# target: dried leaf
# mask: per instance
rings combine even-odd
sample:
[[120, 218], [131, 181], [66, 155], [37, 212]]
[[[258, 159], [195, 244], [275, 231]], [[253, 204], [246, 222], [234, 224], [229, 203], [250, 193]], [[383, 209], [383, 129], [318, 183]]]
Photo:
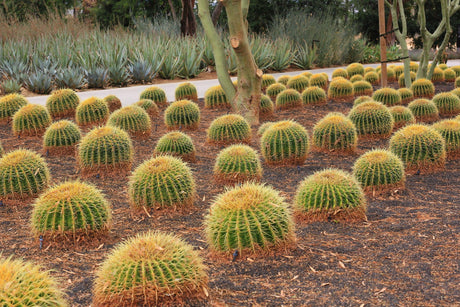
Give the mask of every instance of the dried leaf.
[[317, 272], [313, 267], [309, 266], [309, 267], [315, 274]]
[[330, 283], [323, 283], [322, 282], [321, 287], [324, 287], [330, 285]]
[[346, 268], [345, 264], [341, 261], [339, 259], [338, 263], [341, 268], [346, 269]]

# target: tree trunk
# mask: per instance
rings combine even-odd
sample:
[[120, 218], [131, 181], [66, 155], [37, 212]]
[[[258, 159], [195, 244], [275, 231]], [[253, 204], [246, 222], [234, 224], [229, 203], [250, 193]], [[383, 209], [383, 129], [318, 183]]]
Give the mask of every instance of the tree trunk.
[[172, 0], [168, 0], [168, 1], [172, 15], [174, 22], [177, 22], [177, 17], [174, 6], [172, 2]]
[[193, 10], [194, 2], [194, 0], [182, 0], [182, 5], [183, 7], [181, 19], [181, 34], [185, 36], [187, 35], [194, 36], [196, 33], [196, 22]]
[[223, 8], [223, 4], [222, 1], [219, 1], [214, 9], [214, 10], [212, 14], [212, 22], [214, 26], [216, 26], [218, 22], [218, 20], [221, 14]]

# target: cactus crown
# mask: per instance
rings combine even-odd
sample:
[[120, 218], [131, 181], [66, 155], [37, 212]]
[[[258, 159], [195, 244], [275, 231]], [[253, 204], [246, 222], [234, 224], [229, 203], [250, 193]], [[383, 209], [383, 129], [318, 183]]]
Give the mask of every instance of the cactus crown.
[[60, 118], [69, 116], [73, 117], [76, 109], [80, 101], [79, 97], [77, 96], [76, 92], [71, 89], [61, 89], [53, 92], [46, 102], [46, 107], [53, 118]]
[[41, 136], [46, 129], [51, 123], [51, 117], [46, 108], [40, 105], [34, 104], [27, 104], [19, 109], [13, 116], [13, 122], [12, 126], [14, 135], [37, 136]]
[[395, 74], [396, 79], [399, 79], [400, 75], [404, 73], [404, 66], [400, 65], [393, 67], [393, 72], [394, 70]]
[[454, 93], [448, 92], [444, 92], [438, 94], [433, 97], [432, 101], [436, 106], [438, 108], [440, 115], [454, 116], [460, 113], [460, 98], [455, 95]]
[[328, 93], [328, 97], [333, 100], [340, 101], [346, 101], [351, 99], [354, 95], [353, 88], [353, 84], [349, 81], [345, 79], [339, 78], [335, 78], [337, 79], [332, 80], [329, 86]]
[[387, 106], [392, 106], [401, 104], [401, 97], [398, 91], [394, 89], [390, 88], [382, 88], [378, 90], [377, 90], [372, 97], [374, 101], [380, 102]]
[[[405, 77], [404, 73], [401, 73], [398, 79], [398, 84], [400, 88], [405, 88], [406, 86], [405, 81]], [[412, 83], [416, 78], [416, 73], [414, 72], [410, 72], [410, 77]]]
[[[311, 76], [310, 81], [310, 86], [317, 86], [325, 90], [327, 89], [328, 80], [328, 76], [326, 75], [325, 77], [324, 75], [320, 73], [321, 74], [315, 74]], [[300, 92], [302, 92], [301, 90]]]
[[43, 143], [44, 150], [48, 152], [48, 154], [61, 154], [74, 153], [75, 149], [75, 145], [80, 141], [81, 137], [81, 132], [77, 125], [70, 121], [66, 120], [61, 120], [50, 125], [44, 134]]
[[250, 126], [246, 120], [242, 116], [235, 114], [229, 114], [217, 118], [212, 122], [207, 132], [208, 142], [220, 144], [230, 144], [243, 142], [244, 143], [249, 143], [251, 138], [251, 130]]
[[440, 82], [444, 81], [444, 71], [438, 67], [435, 67], [435, 68], [432, 75], [432, 82]]
[[419, 66], [419, 64], [415, 62], [410, 62], [410, 71], [416, 73], [417, 73]]
[[263, 133], [274, 123], [272, 122], [264, 122], [263, 125], [262, 123], [258, 129], [257, 134], [259, 137], [263, 135]]
[[364, 68], [362, 64], [358, 63], [352, 63], [346, 67], [346, 70], [348, 74], [349, 79], [350, 78], [355, 75], [359, 74], [360, 75], [364, 75]]
[[158, 106], [152, 101], [154, 100], [146, 99], [142, 99], [135, 103], [135, 105], [140, 107], [144, 109], [150, 117], [151, 119], [156, 118], [159, 114], [160, 112]]
[[142, 108], [134, 105], [131, 105], [120, 109], [111, 114], [108, 121], [108, 125], [114, 126], [124, 130], [133, 136], [149, 136], [151, 129], [151, 121], [149, 116], [146, 111]]
[[286, 89], [286, 86], [280, 83], [274, 83], [267, 87], [266, 92], [266, 93], [270, 98], [275, 99], [278, 94]]
[[448, 120], [443, 120], [434, 124], [433, 123], [433, 128], [438, 132], [439, 132], [444, 139], [445, 143], [446, 152], [449, 157], [455, 159], [460, 156], [460, 121], [452, 119], [446, 119]]
[[259, 109], [259, 113], [260, 117], [267, 117], [273, 114], [274, 110], [274, 106], [273, 102], [269, 97], [265, 95], [261, 95], [260, 105]]
[[357, 142], [357, 133], [354, 124], [346, 117], [341, 113], [337, 113], [329, 113], [316, 124], [313, 129], [313, 143], [316, 148], [321, 150], [332, 151], [347, 152], [351, 151], [352, 152], [356, 150]]
[[284, 75], [280, 76], [277, 80], [277, 82], [282, 84], [286, 86], [291, 77], [287, 75]]
[[147, 99], [152, 101], [157, 105], [163, 106], [167, 105], [167, 101], [166, 94], [164, 90], [156, 86], [152, 86], [144, 90], [140, 95], [140, 100]]
[[355, 96], [372, 95], [373, 91], [373, 87], [372, 87], [371, 83], [370, 83], [366, 81], [358, 81], [354, 83], [353, 84], [353, 92]]
[[121, 100], [117, 97], [114, 95], [107, 95], [103, 100], [107, 105], [109, 109], [109, 112], [113, 112], [118, 109], [122, 108]]
[[444, 80], [447, 82], [454, 82], [456, 79], [456, 75], [455, 71], [449, 68], [449, 69], [444, 70]]
[[337, 77], [342, 77], [346, 79], [348, 78], [348, 74], [346, 70], [342, 68], [337, 68], [339, 69], [335, 69], [332, 74], [332, 79], [336, 78]]
[[257, 180], [261, 178], [262, 174], [262, 169], [259, 156], [256, 151], [247, 145], [239, 144], [235, 144], [223, 149], [218, 155], [214, 167], [214, 174], [217, 180], [227, 183], [235, 183], [250, 180]]
[[78, 125], [83, 126], [92, 126], [105, 123], [109, 116], [109, 110], [107, 104], [102, 100], [98, 98], [94, 97], [90, 97], [79, 104], [76, 110], [76, 121]]
[[370, 96], [364, 95], [365, 96], [361, 96], [357, 97], [354, 101], [354, 104], [353, 105], [355, 106], [360, 104], [364, 102], [371, 101], [372, 101], [372, 98]]
[[433, 97], [435, 92], [435, 88], [433, 84], [430, 80], [425, 79], [421, 78], [423, 79], [418, 79], [413, 82], [411, 86], [411, 89], [413, 93], [415, 98], [431, 98]]
[[0, 98], [0, 122], [4, 121], [8, 121], [14, 114], [17, 111], [22, 107], [28, 104], [28, 101], [21, 95], [14, 93], [13, 93]]
[[298, 92], [302, 92], [305, 88], [309, 86], [309, 80], [305, 77], [301, 75], [299, 75], [297, 76], [291, 77], [287, 83], [287, 88], [290, 89], [296, 90]]
[[188, 100], [197, 101], [198, 97], [197, 96], [197, 90], [195, 86], [191, 83], [190, 82], [187, 82], [179, 84], [175, 91], [175, 97], [176, 101], [183, 100]]
[[364, 81], [364, 79], [362, 75], [356, 75], [352, 76], [349, 80], [350, 80], [350, 82], [354, 83], [360, 81]]
[[279, 109], [286, 109], [294, 107], [298, 107], [302, 105], [302, 99], [301, 95], [297, 90], [293, 89], [286, 89], [278, 94], [276, 98], [276, 108]]
[[367, 101], [353, 107], [349, 114], [349, 118], [356, 126], [359, 137], [386, 137], [391, 134], [394, 124], [393, 118], [388, 108], [379, 102], [371, 101]]
[[180, 100], [173, 103], [165, 110], [164, 117], [165, 123], [169, 130], [173, 130], [182, 129], [193, 130], [197, 130], [200, 120], [200, 110], [197, 104], [189, 100]]
[[409, 124], [414, 124], [416, 121], [414, 116], [410, 110], [409, 108], [401, 106], [394, 106], [389, 109], [393, 117], [394, 121], [394, 128], [395, 130]]
[[417, 99], [409, 103], [408, 107], [411, 111], [417, 120], [417, 121], [424, 122], [428, 122], [428, 123], [436, 121], [439, 119], [439, 112], [435, 104], [431, 101], [427, 99]]
[[195, 161], [195, 148], [192, 139], [187, 135], [181, 132], [177, 131], [172, 132], [168, 133], [160, 138], [154, 150], [154, 154], [166, 154], [180, 157], [185, 161]]
[[216, 108], [230, 108], [231, 106], [223, 89], [220, 85], [216, 85], [209, 88], [205, 93], [204, 99], [205, 103], [205, 108], [213, 109]]
[[316, 105], [323, 104], [327, 102], [327, 97], [325, 91], [321, 88], [316, 86], [312, 86], [305, 89], [301, 94], [303, 103], [305, 105]]
[[407, 88], [399, 88], [398, 91], [401, 97], [401, 104], [407, 104], [413, 100], [414, 96], [412, 90]]
[[267, 74], [263, 74], [265, 75], [262, 75], [262, 79], [261, 83], [262, 89], [263, 91], [269, 87], [271, 85], [276, 83], [276, 82], [275, 78], [271, 75]]

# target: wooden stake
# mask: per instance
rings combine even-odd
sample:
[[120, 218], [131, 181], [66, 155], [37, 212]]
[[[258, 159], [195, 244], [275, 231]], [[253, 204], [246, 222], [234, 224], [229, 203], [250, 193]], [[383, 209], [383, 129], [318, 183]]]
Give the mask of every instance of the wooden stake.
[[381, 36], [385, 33], [385, 7], [384, 0], [378, 0], [379, 23], [380, 40], [381, 68], [381, 81], [382, 87], [386, 87], [387, 85], [387, 65], [386, 60], [387, 62], [386, 47], [386, 41], [385, 36]]

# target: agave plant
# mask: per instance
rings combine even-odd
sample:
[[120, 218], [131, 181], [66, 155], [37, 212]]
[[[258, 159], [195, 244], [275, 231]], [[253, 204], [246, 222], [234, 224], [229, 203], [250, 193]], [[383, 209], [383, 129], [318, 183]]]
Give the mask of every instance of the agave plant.
[[7, 79], [1, 83], [1, 88], [3, 92], [3, 94], [20, 93], [21, 91], [21, 83], [14, 79]]
[[29, 91], [39, 94], [47, 94], [51, 93], [52, 89], [52, 76], [48, 73], [40, 71], [34, 73], [29, 76], [24, 80], [25, 86]]
[[158, 73], [159, 73], [160, 77], [164, 79], [174, 79], [178, 74], [180, 70], [181, 62], [182, 58], [181, 54], [181, 50], [175, 45], [174, 46], [172, 41], [169, 41], [164, 48], [162, 54], [164, 55], [163, 62], [160, 69]]
[[311, 68], [317, 56], [316, 51], [317, 51], [316, 47], [312, 48], [309, 47], [307, 43], [303, 44], [305, 45], [300, 45], [296, 48], [295, 55], [293, 62], [293, 64], [300, 68], [305, 70]]
[[85, 72], [85, 76], [88, 84], [88, 88], [103, 88], [106, 86], [108, 78], [108, 73], [107, 69], [100, 67], [92, 67], [87, 70], [83, 71]]
[[85, 78], [84, 73], [81, 69], [74, 67], [69, 67], [67, 68], [58, 70], [55, 76], [54, 80], [57, 88], [60, 88], [78, 89], [82, 88], [86, 82]]
[[17, 80], [22, 83], [23, 80], [25, 75], [28, 74], [29, 70], [27, 63], [20, 60], [12, 59], [5, 59], [7, 60], [3, 60], [0, 64], [0, 69], [3, 75], [7, 78], [9, 78]]
[[262, 70], [266, 70], [272, 66], [274, 61], [274, 57], [273, 42], [260, 36], [252, 36], [250, 41], [250, 45], [252, 54], [253, 54], [254, 60], [258, 68]]
[[277, 39], [274, 43], [275, 48], [274, 53], [273, 62], [270, 68], [276, 71], [281, 71], [287, 69], [290, 65], [294, 57], [292, 53], [292, 45], [290, 41], [286, 39]]
[[196, 40], [189, 39], [182, 42], [181, 65], [178, 74], [179, 77], [187, 79], [192, 78], [196, 76], [203, 71], [201, 63], [202, 65], [203, 50], [199, 51]]
[[57, 62], [53, 60], [50, 56], [43, 58], [36, 54], [34, 54], [31, 59], [31, 70], [37, 73], [40, 72], [53, 76], [55, 75], [57, 70], [58, 66]]
[[215, 60], [213, 52], [211, 43], [210, 43], [209, 39], [206, 38], [203, 43], [202, 46], [203, 54], [202, 58], [204, 62], [207, 67], [214, 67], [215, 65]]

